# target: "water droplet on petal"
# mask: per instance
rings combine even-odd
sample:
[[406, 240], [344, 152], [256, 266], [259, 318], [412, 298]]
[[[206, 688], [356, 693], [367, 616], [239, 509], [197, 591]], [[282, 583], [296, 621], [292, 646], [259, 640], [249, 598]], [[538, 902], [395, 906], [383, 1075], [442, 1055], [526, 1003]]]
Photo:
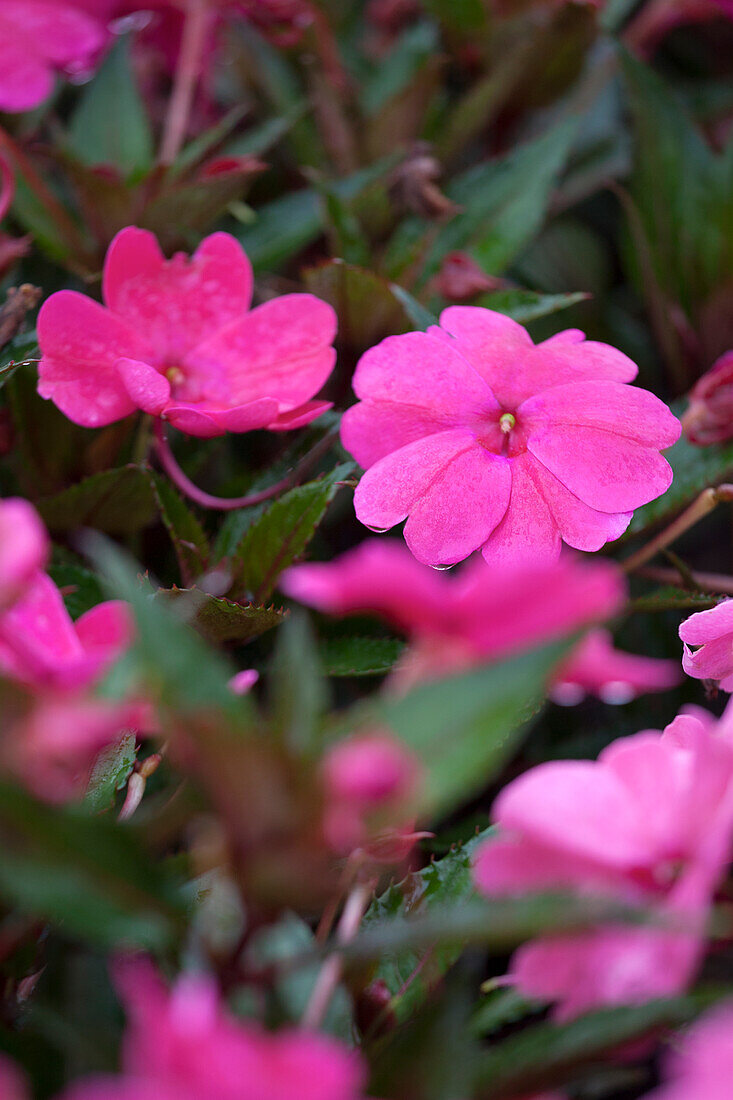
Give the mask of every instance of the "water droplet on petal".
[[374, 526], [367, 524], [363, 524], [367, 529], [377, 534], [383, 534], [389, 531], [391, 528], [387, 527], [381, 528], [383, 527]]
[[454, 568], [456, 563], [452, 563], [448, 564], [434, 564], [430, 567], [437, 571], [448, 571]]

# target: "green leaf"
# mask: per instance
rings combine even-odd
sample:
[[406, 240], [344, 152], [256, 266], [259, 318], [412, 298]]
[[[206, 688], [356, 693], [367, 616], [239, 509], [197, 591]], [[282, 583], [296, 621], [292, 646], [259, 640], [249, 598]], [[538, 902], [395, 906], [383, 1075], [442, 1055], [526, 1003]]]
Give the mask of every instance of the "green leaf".
[[[455, 849], [442, 859], [433, 861], [420, 871], [409, 875], [375, 900], [364, 918], [363, 928], [367, 930], [372, 923], [429, 912], [435, 907], [443, 907], [445, 911], [466, 901], [474, 892], [471, 879], [471, 864], [477, 846], [494, 831], [489, 827], [461, 847]], [[389, 1012], [400, 1021], [409, 1017], [433, 987], [460, 955], [462, 946], [452, 942], [441, 946], [383, 955], [373, 979], [385, 983], [393, 998]]]
[[[733, 442], [707, 447], [692, 446], [683, 435], [673, 446], [664, 452], [664, 457], [671, 465], [674, 477], [670, 487], [665, 494], [636, 510], [625, 537], [638, 533], [681, 510], [706, 488], [728, 480], [733, 476]], [[680, 409], [676, 407], [675, 411], [679, 414]]]
[[648, 595], [638, 597], [631, 601], [630, 608], [633, 612], [658, 612], [670, 610], [703, 610], [713, 608], [724, 597], [696, 592], [673, 586], [665, 586]]
[[190, 584], [206, 570], [210, 551], [207, 537], [199, 521], [170, 482], [159, 475], [151, 474], [151, 486], [165, 526], [172, 540], [178, 560], [184, 584]]
[[93, 433], [72, 423], [49, 401], [41, 399], [37, 392], [37, 372], [32, 366], [20, 366], [8, 380], [7, 394], [17, 432], [15, 454], [19, 460], [19, 479], [25, 493], [30, 496], [53, 492], [65, 484], [77, 472], [80, 454], [93, 437]]
[[502, 313], [523, 324], [548, 316], [589, 299], [591, 295], [584, 292], [570, 292], [562, 294], [543, 294], [526, 290], [518, 290], [496, 291], [482, 295], [475, 304]]
[[487, 21], [487, 12], [482, 0], [425, 0], [425, 8], [431, 12], [448, 28], [458, 33], [479, 32], [485, 25]]
[[480, 1056], [476, 1081], [481, 1097], [487, 1100], [503, 1100], [520, 1095], [530, 1095], [563, 1084], [583, 1066], [590, 1066], [603, 1056], [632, 1041], [653, 1033], [678, 1027], [692, 1019], [715, 997], [691, 996], [654, 1000], [641, 1005], [630, 1005], [599, 1010], [565, 1024], [541, 1023], [510, 1037]]
[[65, 605], [71, 617], [75, 619], [102, 601], [104, 597], [98, 577], [86, 567], [76, 561], [74, 555], [55, 547], [53, 559], [48, 571], [53, 580], [63, 593]]
[[[541, 227], [556, 181], [570, 151], [577, 129], [577, 120], [571, 119], [559, 124], [542, 136], [500, 158], [472, 168], [459, 177], [446, 188], [446, 195], [463, 209], [438, 232], [427, 254], [421, 277], [421, 283], [436, 274], [445, 255], [454, 250], [467, 250], [485, 271], [496, 275], [504, 270]], [[409, 224], [424, 225], [419, 220], [413, 219]]]
[[404, 650], [404, 643], [398, 639], [367, 636], [335, 636], [322, 641], [320, 649], [320, 657], [324, 670], [329, 676], [340, 677], [359, 677], [381, 675], [390, 671]]
[[86, 795], [86, 802], [95, 813], [108, 809], [113, 805], [115, 794], [124, 787], [135, 765], [137, 754], [136, 736], [131, 730], [122, 735], [119, 741], [103, 750], [98, 756], [93, 768]]
[[153, 162], [154, 150], [152, 131], [144, 103], [135, 83], [131, 59], [129, 38], [123, 37], [114, 45], [94, 79], [85, 89], [71, 119], [68, 137], [70, 149], [86, 164], [110, 164], [126, 175], [149, 168]]
[[435, 54], [438, 46], [437, 31], [433, 23], [420, 22], [404, 31], [387, 55], [375, 69], [371, 79], [365, 82], [362, 88], [362, 105], [366, 114], [372, 116], [385, 106], [413, 81], [418, 72]]
[[92, 817], [82, 808], [60, 809], [38, 802], [20, 788], [0, 782], [0, 894], [27, 913], [61, 926], [65, 932], [105, 948], [117, 948], [122, 944], [160, 951], [171, 944], [183, 916], [175, 885], [140, 847], [132, 830], [105, 818]]
[[40, 354], [35, 330], [31, 331], [20, 333], [0, 348], [0, 389], [5, 385], [19, 368], [21, 364], [26, 364], [31, 360], [37, 360]]
[[425, 779], [422, 809], [425, 814], [434, 817], [447, 813], [469, 798], [495, 777], [525, 733], [527, 722], [543, 701], [548, 676], [569, 647], [568, 642], [554, 644], [507, 661], [461, 675], [421, 684], [404, 697], [382, 699], [368, 708], [371, 717], [395, 732], [419, 757], [425, 769]]
[[194, 587], [186, 589], [161, 589], [156, 594], [157, 599], [175, 606], [178, 601], [187, 602], [192, 612], [189, 621], [202, 637], [213, 643], [234, 642], [244, 643], [277, 626], [285, 619], [287, 612], [279, 608], [243, 604], [227, 599], [210, 595]]
[[140, 530], [150, 524], [155, 518], [155, 503], [148, 469], [143, 466], [132, 464], [88, 477], [77, 484], [54, 495], [38, 499], [37, 506], [44, 521], [53, 532], [67, 532], [82, 527], [89, 527], [110, 534], [122, 534]]
[[141, 226], [150, 230], [160, 238], [162, 248], [171, 249], [179, 242], [196, 242], [200, 235], [222, 216], [231, 204], [243, 198], [255, 177], [261, 172], [262, 166], [256, 163], [243, 163], [241, 167], [210, 175], [198, 175], [192, 179], [163, 189], [156, 199], [148, 204], [138, 220]]
[[253, 602], [260, 604], [269, 598], [282, 571], [303, 554], [339, 488], [339, 482], [349, 476], [354, 467], [351, 462], [338, 465], [330, 474], [289, 491], [271, 505], [262, 516], [245, 533], [234, 554], [230, 564], [235, 579], [234, 590], [237, 594], [245, 592], [251, 595]]
[[414, 322], [405, 304], [398, 296], [397, 289], [372, 272], [335, 258], [303, 272], [304, 283], [310, 292], [331, 304], [338, 313], [339, 320], [338, 343], [359, 354], [389, 335], [409, 331]]
[[307, 615], [300, 611], [291, 615], [278, 635], [268, 683], [271, 725], [284, 742], [297, 753], [306, 753], [321, 745], [319, 736], [322, 716], [328, 701], [328, 694], [317, 652], [315, 639]]
[[427, 309], [404, 288], [392, 282], [391, 289], [393, 294], [402, 305], [410, 321], [418, 330], [425, 331], [432, 325], [438, 325], [438, 318]]

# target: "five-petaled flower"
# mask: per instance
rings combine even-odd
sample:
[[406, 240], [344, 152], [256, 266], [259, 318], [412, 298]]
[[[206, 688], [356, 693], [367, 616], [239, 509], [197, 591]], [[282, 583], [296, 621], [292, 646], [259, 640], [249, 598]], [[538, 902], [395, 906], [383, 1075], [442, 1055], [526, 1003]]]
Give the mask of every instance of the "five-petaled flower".
[[360, 521], [374, 530], [386, 530], [407, 519], [403, 536], [417, 559], [431, 565], [458, 563], [479, 547], [489, 563], [557, 558], [562, 541], [580, 550], [595, 550], [624, 533], [634, 509], [665, 492], [673, 473], [659, 451], [677, 441], [681, 425], [659, 398], [647, 391], [627, 385], [637, 374], [636, 364], [610, 345], [585, 340], [578, 330], [567, 330], [535, 346], [524, 328], [503, 314], [475, 307], [456, 306], [446, 309], [429, 332], [390, 337], [362, 356], [353, 379], [359, 401], [342, 418], [342, 442], [366, 470], [355, 492], [355, 508]]
[[109, 247], [104, 268], [103, 291], [106, 308], [80, 293], [64, 289], [50, 296], [39, 313], [38, 334], [42, 357], [39, 367], [39, 394], [52, 400], [72, 421], [93, 428], [120, 420], [138, 409], [166, 420], [184, 432], [203, 438], [255, 429], [286, 430], [308, 423], [331, 405], [312, 399], [330, 375], [336, 358], [332, 343], [336, 329], [336, 315], [329, 305], [309, 294], [287, 294], [250, 310], [253, 285], [251, 264], [234, 237], [220, 232], [206, 238], [190, 259], [181, 253], [166, 262], [153, 234], [130, 226], [119, 233]]

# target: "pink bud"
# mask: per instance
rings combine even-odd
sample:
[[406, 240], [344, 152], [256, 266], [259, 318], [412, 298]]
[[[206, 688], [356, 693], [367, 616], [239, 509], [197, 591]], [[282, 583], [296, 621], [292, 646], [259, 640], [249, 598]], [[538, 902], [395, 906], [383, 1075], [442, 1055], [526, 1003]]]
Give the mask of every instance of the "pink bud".
[[482, 292], [496, 289], [502, 284], [502, 280], [487, 275], [466, 252], [454, 251], [445, 257], [436, 280], [437, 288], [440, 294], [449, 301], [463, 301], [469, 299]]
[[404, 796], [412, 789], [418, 768], [416, 760], [410, 752], [387, 733], [377, 733], [358, 735], [337, 744], [328, 753], [323, 764], [325, 782], [330, 794], [335, 798], [357, 803], [363, 808], [372, 808], [380, 806], [387, 802]]
[[717, 360], [713, 367], [700, 378], [690, 393], [690, 404], [682, 419], [683, 430], [689, 442], [700, 447], [733, 439], [733, 349]]

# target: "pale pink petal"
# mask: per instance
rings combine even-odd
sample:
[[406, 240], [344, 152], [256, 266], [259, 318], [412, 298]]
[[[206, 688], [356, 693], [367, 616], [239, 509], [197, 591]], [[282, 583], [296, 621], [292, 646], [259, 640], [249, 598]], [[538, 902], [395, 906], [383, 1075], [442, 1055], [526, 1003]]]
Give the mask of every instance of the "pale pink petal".
[[259, 678], [259, 672], [255, 669], [244, 669], [236, 674], [229, 680], [228, 685], [230, 689], [234, 694], [241, 695], [247, 694], [252, 688]]
[[628, 512], [663, 494], [672, 482], [672, 468], [657, 451], [621, 436], [593, 428], [553, 426], [529, 435], [528, 450], [554, 474], [567, 489], [591, 507], [610, 513]]
[[597, 629], [589, 633], [558, 670], [555, 677], [555, 684], [577, 685], [585, 691], [596, 695], [609, 702], [625, 702], [641, 693], [665, 690], [679, 683], [681, 676], [679, 664], [675, 661], [652, 658], [623, 652], [614, 648], [612, 635], [606, 630]]
[[58, 588], [46, 574], [39, 572], [22, 598], [0, 618], [0, 667], [8, 674], [25, 682], [56, 684], [59, 671], [84, 660], [83, 650]]
[[450, 429], [451, 425], [444, 416], [416, 406], [392, 405], [363, 399], [346, 410], [342, 418], [340, 429], [342, 445], [365, 470], [381, 459], [407, 445], [421, 439]]
[[136, 407], [149, 414], [159, 416], [170, 400], [171, 386], [166, 377], [147, 363], [127, 358], [117, 360], [117, 368], [128, 396]]
[[4, 609], [23, 594], [25, 589], [45, 564], [50, 550], [50, 541], [45, 528], [35, 508], [28, 502], [20, 498], [8, 498], [0, 502], [0, 611]]
[[685, 646], [682, 661], [682, 666], [686, 674], [694, 678], [722, 681], [733, 673], [733, 638], [729, 633], [707, 643], [694, 652]]
[[198, 383], [208, 400], [240, 404], [263, 397], [276, 397], [281, 413], [307, 402], [320, 390], [333, 369], [336, 354], [331, 346], [337, 327], [336, 314], [330, 305], [309, 294], [290, 294], [267, 302], [205, 339], [185, 357], [184, 370], [193, 383]]
[[[511, 475], [508, 461], [476, 444], [449, 460], [413, 504], [404, 531], [405, 542], [418, 560], [430, 565], [452, 564], [462, 560], [484, 544], [506, 512], [511, 491]], [[397, 454], [404, 454], [407, 448]]]
[[75, 629], [81, 645], [88, 653], [97, 652], [103, 662], [111, 661], [129, 647], [134, 637], [134, 622], [129, 605], [122, 600], [105, 601], [82, 614], [76, 621]]
[[595, 763], [583, 761], [561, 761], [539, 765], [514, 780], [502, 791], [495, 803], [494, 816], [503, 829], [519, 832], [539, 843], [614, 867], [626, 867], [647, 859], [648, 847], [639, 810], [626, 788], [611, 772]]
[[556, 891], [579, 887], [588, 892], [595, 893], [625, 886], [618, 873], [591, 860], [573, 856], [565, 850], [557, 850], [524, 838], [500, 838], [486, 840], [477, 851], [473, 867], [473, 879], [478, 890], [488, 896], [520, 894], [530, 891]]
[[490, 536], [482, 549], [483, 556], [488, 564], [502, 566], [524, 562], [540, 564], [553, 561], [559, 557], [561, 546], [560, 532], [541, 490], [534, 468], [536, 464], [531, 455], [525, 453], [511, 461], [511, 497], [505, 516]]
[[536, 394], [523, 402], [516, 414], [524, 422], [537, 423], [541, 429], [547, 426], [594, 428], [659, 449], [671, 446], [680, 437], [681, 423], [656, 396], [648, 391], [613, 381], [583, 381], [560, 385]]
[[[695, 613], [682, 622], [679, 628], [679, 638], [688, 645], [700, 645], [714, 641], [724, 636], [733, 635], [733, 599], [726, 599], [710, 609]], [[733, 638], [731, 638], [731, 648], [733, 652]]]
[[110, 247], [105, 264], [105, 298], [110, 308], [155, 345], [159, 358], [169, 366], [180, 366], [188, 353], [202, 340], [245, 316], [251, 302], [252, 284], [251, 265], [238, 242], [229, 234], [217, 233], [206, 238], [190, 258], [180, 253], [161, 265], [159, 250], [154, 236], [146, 231], [128, 227], [119, 233]]
[[311, 423], [315, 419], [333, 407], [333, 402], [318, 400], [313, 400], [304, 403], [288, 411], [279, 413], [276, 419], [266, 425], [269, 431], [286, 431], [295, 429]]
[[0, 110], [11, 113], [17, 113], [29, 111], [45, 101], [53, 90], [55, 82], [52, 69], [47, 60], [26, 50], [20, 43], [3, 36], [4, 32], [3, 20], [0, 20]]
[[599, 511], [584, 503], [572, 493], [541, 463], [528, 454], [526, 458], [533, 463], [533, 474], [536, 485], [547, 503], [562, 539], [568, 546], [584, 551], [595, 551], [621, 536], [627, 528], [632, 518], [633, 512], [608, 513]]
[[38, 337], [42, 355], [39, 365], [39, 380], [38, 391], [42, 397], [49, 398], [73, 421], [87, 427], [99, 427], [123, 418], [135, 410], [115, 364], [121, 358], [149, 361], [154, 353], [142, 336], [135, 332], [114, 315], [90, 299], [76, 292], [63, 290], [52, 295], [41, 308], [38, 319]]
[[508, 378], [521, 369], [521, 363], [534, 346], [526, 329], [506, 315], [487, 309], [470, 306], [450, 306], [440, 314], [440, 327], [456, 339], [453, 346], [464, 356], [489, 386], [500, 402], [505, 403]]
[[277, 402], [271, 398], [263, 398], [232, 408], [219, 408], [204, 404], [200, 405], [180, 403], [169, 404], [163, 411], [163, 418], [184, 433], [202, 438], [212, 438], [224, 434], [228, 431], [243, 432], [266, 427], [277, 413]]

